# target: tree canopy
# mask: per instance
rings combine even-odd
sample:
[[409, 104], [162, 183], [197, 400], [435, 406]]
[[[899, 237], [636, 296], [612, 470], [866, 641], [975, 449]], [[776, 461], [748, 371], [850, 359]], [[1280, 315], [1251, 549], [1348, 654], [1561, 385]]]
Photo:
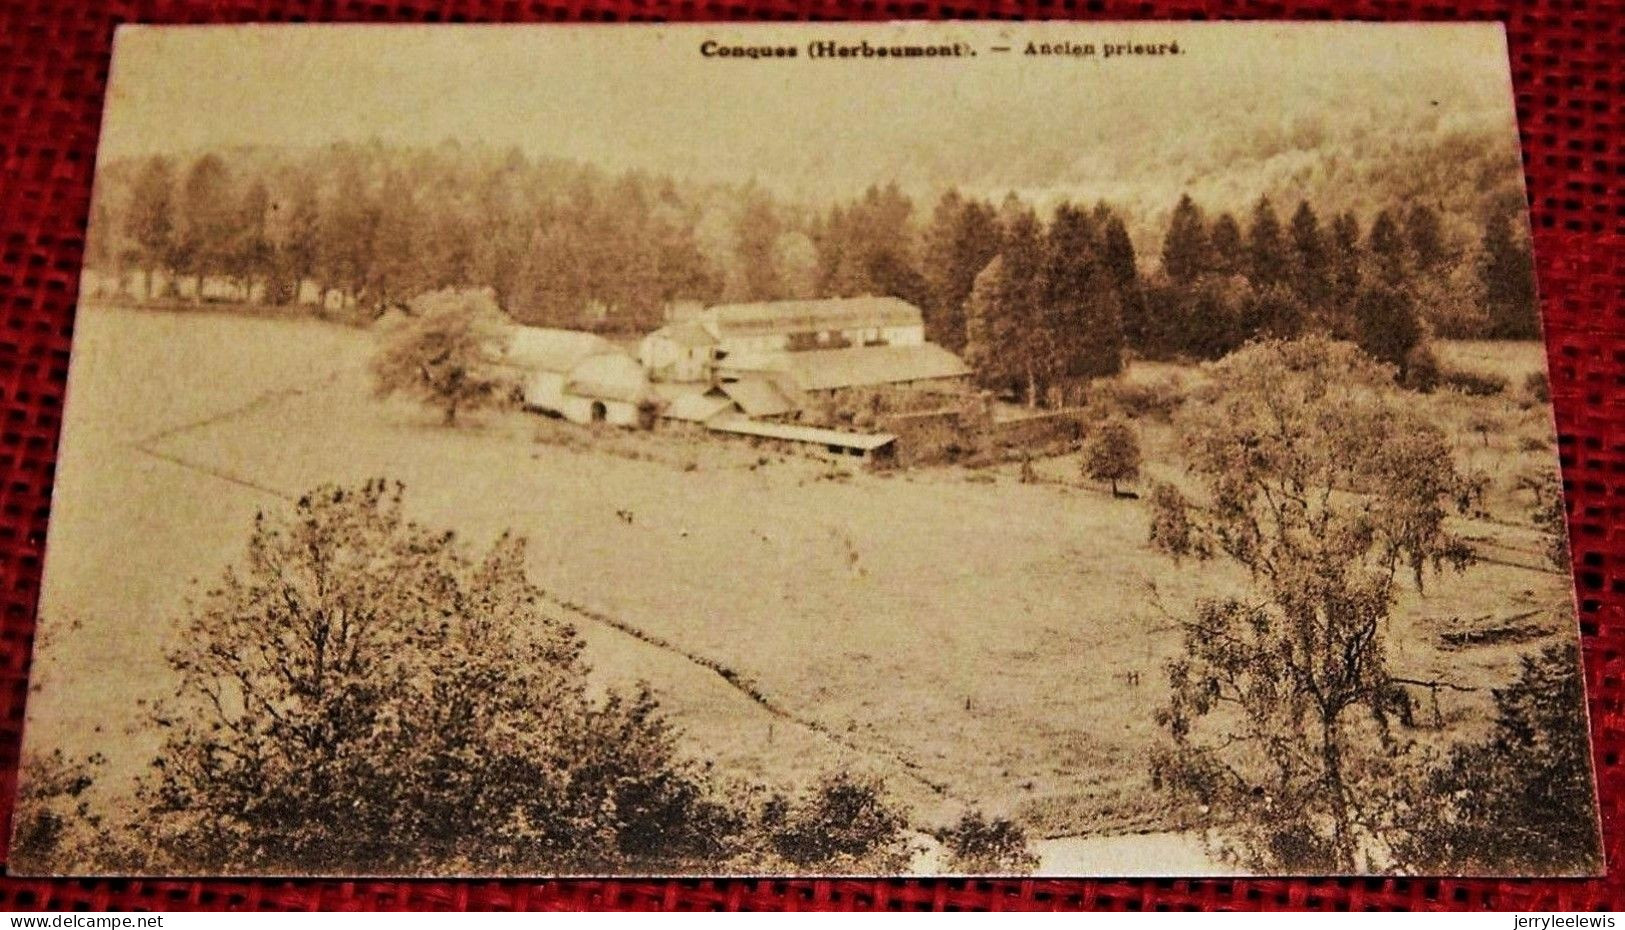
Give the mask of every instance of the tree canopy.
[[1407, 576], [1420, 588], [1426, 570], [1465, 567], [1472, 551], [1444, 522], [1450, 507], [1466, 507], [1475, 486], [1455, 470], [1446, 436], [1397, 397], [1390, 370], [1348, 345], [1316, 336], [1294, 341], [1259, 341], [1210, 366], [1213, 387], [1186, 405], [1179, 424], [1188, 441], [1188, 470], [1202, 491], [1194, 506], [1181, 502], [1176, 491], [1159, 491], [1160, 508], [1183, 512], [1179, 519], [1157, 519], [1152, 540], [1177, 555], [1223, 556], [1247, 571], [1253, 595], [1200, 599], [1182, 620], [1184, 652], [1169, 665], [1170, 701], [1158, 714], [1170, 741], [1153, 764], [1159, 784], [1216, 809], [1227, 824], [1222, 849], [1251, 867], [1274, 871], [1360, 872], [1390, 866], [1396, 748], [1390, 725], [1409, 714], [1409, 702], [1388, 671], [1384, 635], [1397, 584]]
[[505, 404], [515, 386], [499, 364], [504, 345], [506, 321], [488, 291], [447, 291], [422, 295], [410, 302], [408, 314], [396, 319], [380, 336], [380, 346], [371, 363], [377, 395], [401, 394], [441, 409], [446, 425], [455, 425], [460, 411]]

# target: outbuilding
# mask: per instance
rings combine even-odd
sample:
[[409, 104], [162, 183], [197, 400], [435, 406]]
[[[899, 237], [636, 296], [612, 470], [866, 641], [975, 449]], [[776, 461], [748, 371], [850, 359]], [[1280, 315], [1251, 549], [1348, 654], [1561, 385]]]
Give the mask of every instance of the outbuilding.
[[530, 409], [579, 423], [602, 422], [621, 426], [645, 428], [651, 425], [657, 400], [642, 365], [619, 347], [592, 333], [533, 327], [514, 327], [510, 332], [503, 362], [520, 373], [523, 404]]
[[717, 432], [787, 443], [823, 457], [853, 458], [868, 462], [890, 461], [895, 451], [896, 436], [889, 434], [868, 434], [785, 423], [761, 421], [737, 414], [724, 414], [707, 420], [706, 427]]
[[639, 358], [652, 378], [658, 381], [683, 382], [697, 382], [705, 379], [717, 341], [703, 325], [695, 320], [667, 325], [643, 338], [639, 346]]

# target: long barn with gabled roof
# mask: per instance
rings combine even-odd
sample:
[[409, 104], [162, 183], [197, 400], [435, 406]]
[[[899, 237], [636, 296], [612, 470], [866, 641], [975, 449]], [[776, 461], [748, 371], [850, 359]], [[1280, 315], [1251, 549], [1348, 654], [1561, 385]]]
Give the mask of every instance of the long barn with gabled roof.
[[706, 308], [690, 320], [664, 327], [643, 339], [639, 356], [654, 381], [677, 383], [703, 382], [728, 384], [765, 379], [798, 392], [821, 392], [853, 387], [927, 383], [949, 385], [966, 381], [971, 371], [955, 354], [926, 340], [921, 310], [897, 297], [864, 297], [726, 304]]

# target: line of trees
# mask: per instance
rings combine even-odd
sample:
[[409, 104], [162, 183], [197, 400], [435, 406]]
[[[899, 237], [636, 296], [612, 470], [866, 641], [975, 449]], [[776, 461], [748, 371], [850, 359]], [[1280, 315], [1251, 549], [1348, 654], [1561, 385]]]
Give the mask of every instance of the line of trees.
[[118, 273], [137, 272], [145, 298], [157, 296], [153, 284], [193, 280], [192, 295], [202, 298], [204, 278], [228, 280], [244, 298], [285, 305], [316, 295], [373, 316], [426, 290], [487, 286], [524, 322], [564, 325], [611, 318], [630, 325], [652, 322], [671, 300], [714, 298], [720, 291], [716, 270], [698, 245], [701, 206], [680, 196], [671, 182], [631, 173], [616, 177], [564, 162], [532, 162], [515, 151], [502, 156], [449, 144], [424, 151], [338, 144], [302, 158], [248, 159], [234, 168], [221, 153], [207, 153], [183, 167], [162, 156], [111, 169], [117, 194], [106, 194], [95, 206], [86, 264]]
[[1158, 259], [1142, 269], [1128, 221], [1111, 206], [1061, 203], [1045, 216], [1013, 194], [996, 204], [950, 189], [926, 212], [893, 183], [820, 206], [784, 201], [758, 185], [703, 185], [635, 172], [612, 174], [589, 166], [447, 143], [429, 149], [341, 144], [302, 154], [257, 149], [209, 152], [183, 164], [161, 157], [109, 165], [99, 185], [86, 261], [148, 297], [179, 282], [201, 299], [204, 279], [230, 281], [239, 297], [279, 305], [321, 295], [371, 316], [429, 290], [489, 286], [508, 315], [527, 324], [639, 330], [657, 325], [670, 304], [892, 294], [922, 307], [931, 339], [966, 355], [984, 386], [1037, 403], [1056, 399], [1074, 384], [1118, 371], [1124, 350], [1155, 358], [1218, 358], [1252, 339], [1321, 332], [1354, 342], [1405, 372], [1429, 333], [1452, 338], [1532, 338], [1538, 335], [1532, 259], [1516, 203], [1488, 201], [1481, 216], [1465, 217], [1417, 200], [1380, 210], [1366, 223], [1349, 211], [1325, 218], [1305, 199], [1286, 218], [1264, 197], [1241, 219], [1181, 197], [1162, 230]]
[[1257, 201], [1245, 226], [1227, 211], [1211, 218], [1187, 195], [1175, 207], [1163, 241], [1160, 272], [1147, 281], [1144, 303], [1130, 305], [1126, 328], [1129, 343], [1148, 355], [1219, 358], [1258, 335], [1285, 339], [1315, 331], [1356, 342], [1374, 357], [1406, 370], [1429, 332], [1443, 337], [1527, 339], [1539, 336], [1532, 258], [1527, 237], [1517, 232], [1517, 205], [1493, 207], [1474, 239], [1448, 236], [1438, 210], [1425, 203], [1382, 209], [1365, 229], [1356, 215], [1345, 212], [1323, 221], [1309, 201], [1300, 202], [1285, 224], [1267, 197]]

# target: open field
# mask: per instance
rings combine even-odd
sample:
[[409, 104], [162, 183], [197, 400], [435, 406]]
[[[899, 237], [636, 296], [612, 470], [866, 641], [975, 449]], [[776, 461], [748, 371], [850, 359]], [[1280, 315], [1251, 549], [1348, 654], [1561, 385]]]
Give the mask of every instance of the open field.
[[[508, 527], [529, 537], [531, 575], [583, 631], [600, 682], [649, 681], [688, 734], [693, 753], [732, 773], [789, 785], [836, 766], [878, 771], [926, 824], [951, 818], [967, 804], [1021, 816], [1038, 835], [1112, 834], [1180, 826], [1179, 815], [1151, 790], [1145, 765], [1164, 691], [1161, 667], [1179, 645], [1173, 616], [1201, 595], [1234, 589], [1245, 580], [1220, 565], [1175, 564], [1147, 548], [1143, 506], [1082, 484], [1073, 456], [1038, 462], [1043, 483], [1019, 484], [1014, 466], [975, 473], [957, 468], [854, 474], [711, 437], [590, 433], [518, 414], [493, 415], [452, 431], [432, 413], [371, 398], [365, 370], [369, 334], [317, 323], [84, 308], [80, 313], [41, 613], [51, 642], [28, 713], [31, 742], [108, 755], [115, 770], [134, 774], [156, 745], [141, 726], [142, 707], [174, 686], [162, 655], [187, 596], [240, 554], [256, 509], [280, 507], [314, 485], [384, 476], [404, 481], [413, 515], [482, 543]], [[1387, 635], [1397, 673], [1482, 687], [1508, 681], [1529, 641], [1453, 649], [1439, 637], [1454, 621], [1532, 613], [1538, 636], [1572, 635], [1567, 579], [1542, 567], [1541, 538], [1512, 484], [1514, 472], [1555, 465], [1555, 454], [1524, 442], [1545, 410], [1520, 411], [1512, 398], [1444, 399], [1455, 416], [1504, 415], [1506, 430], [1464, 434], [1460, 455], [1500, 476], [1473, 531], [1504, 557], [1406, 596]], [[1416, 730], [1425, 741], [1477, 732], [1486, 719], [1487, 692], [1440, 697], [1445, 731]], [[1171, 425], [1146, 425], [1146, 458], [1160, 477], [1180, 445]]]
[[1507, 378], [1515, 388], [1520, 385], [1532, 374], [1545, 371], [1546, 361], [1543, 347], [1536, 342], [1474, 340], [1439, 340], [1434, 347], [1441, 362], [1445, 365], [1477, 373], [1497, 374]]

